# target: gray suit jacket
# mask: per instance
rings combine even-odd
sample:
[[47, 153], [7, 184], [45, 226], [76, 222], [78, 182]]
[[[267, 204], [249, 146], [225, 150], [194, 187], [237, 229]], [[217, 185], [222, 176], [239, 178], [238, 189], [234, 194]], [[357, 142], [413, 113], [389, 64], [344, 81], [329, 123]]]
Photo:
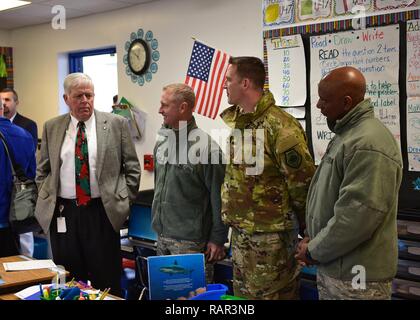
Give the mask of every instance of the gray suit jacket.
[[[138, 192], [140, 181], [140, 166], [129, 131], [126, 119], [120, 116], [94, 110], [95, 114], [97, 138], [97, 177], [101, 198], [108, 217], [115, 231], [119, 231], [130, 212], [130, 200], [134, 201]], [[60, 168], [61, 164], [60, 155], [61, 148], [70, 120], [70, 115], [66, 114], [47, 121], [44, 125], [39, 162], [37, 168], [36, 180], [38, 188], [38, 200], [36, 206], [35, 215], [44, 231], [48, 232], [55, 208], [60, 182]]]

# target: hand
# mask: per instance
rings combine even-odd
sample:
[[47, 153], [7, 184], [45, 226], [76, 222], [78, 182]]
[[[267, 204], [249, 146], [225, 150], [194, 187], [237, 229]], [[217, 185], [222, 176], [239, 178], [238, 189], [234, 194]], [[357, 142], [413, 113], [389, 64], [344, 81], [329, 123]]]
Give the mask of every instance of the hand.
[[306, 255], [307, 250], [309, 241], [310, 240], [309, 237], [305, 237], [302, 241], [299, 242], [296, 252], [295, 257], [298, 261], [298, 263], [302, 266], [308, 266], [316, 264], [318, 264], [318, 261], [312, 259], [308, 259], [308, 257]]
[[211, 242], [208, 242], [207, 245], [207, 250], [205, 251], [206, 261], [209, 262], [215, 262], [223, 259], [226, 255], [223, 244], [222, 246], [221, 246]]

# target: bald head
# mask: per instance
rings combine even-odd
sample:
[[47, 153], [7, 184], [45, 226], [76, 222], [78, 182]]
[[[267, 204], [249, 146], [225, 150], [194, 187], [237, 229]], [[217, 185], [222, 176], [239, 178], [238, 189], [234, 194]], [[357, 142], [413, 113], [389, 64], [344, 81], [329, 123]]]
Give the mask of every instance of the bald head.
[[333, 70], [322, 79], [321, 83], [332, 86], [332, 88], [336, 90], [336, 94], [344, 96], [346, 95], [352, 97], [355, 107], [359, 102], [363, 101], [366, 89], [366, 83], [365, 79], [363, 75], [358, 69], [351, 67], [342, 67]]
[[326, 117], [328, 120], [333, 121], [340, 119], [364, 99], [366, 88], [366, 81], [362, 73], [358, 69], [351, 67], [342, 67], [333, 70], [321, 80], [318, 86], [319, 100], [317, 106]]

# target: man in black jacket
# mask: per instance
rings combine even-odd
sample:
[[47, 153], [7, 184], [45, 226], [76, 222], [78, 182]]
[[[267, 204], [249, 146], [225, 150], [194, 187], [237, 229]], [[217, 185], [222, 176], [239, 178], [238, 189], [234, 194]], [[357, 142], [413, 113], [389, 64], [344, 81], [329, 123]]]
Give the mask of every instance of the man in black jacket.
[[19, 101], [17, 93], [14, 89], [6, 88], [0, 92], [0, 96], [1, 102], [4, 108], [4, 117], [8, 118], [12, 123], [21, 127], [29, 132], [33, 138], [34, 144], [36, 149], [38, 141], [38, 134], [37, 127], [36, 123], [32, 120], [23, 116], [17, 112], [17, 106], [19, 105]]

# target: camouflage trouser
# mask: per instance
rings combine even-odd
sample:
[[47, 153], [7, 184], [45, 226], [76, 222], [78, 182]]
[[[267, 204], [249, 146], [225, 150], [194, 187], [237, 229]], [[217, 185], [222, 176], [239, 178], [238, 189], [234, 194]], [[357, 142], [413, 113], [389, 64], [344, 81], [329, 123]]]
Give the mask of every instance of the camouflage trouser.
[[[183, 240], [178, 240], [159, 236], [157, 242], [157, 255], [177, 255], [181, 254], [202, 253], [206, 252], [206, 242], [199, 242]], [[212, 283], [214, 276], [214, 265], [211, 263], [205, 263], [206, 281], [208, 283]]]
[[276, 233], [263, 233], [250, 235], [242, 232], [232, 227], [232, 249], [233, 271], [233, 283], [234, 295], [249, 299], [280, 300], [299, 299], [299, 277], [300, 269], [294, 257], [297, 244], [297, 231], [287, 231]]
[[345, 281], [332, 278], [318, 271], [317, 274], [317, 286], [320, 300], [390, 300], [392, 291], [392, 280], [381, 281], [377, 282], [366, 282], [366, 289], [354, 288], [352, 286], [352, 281]]

